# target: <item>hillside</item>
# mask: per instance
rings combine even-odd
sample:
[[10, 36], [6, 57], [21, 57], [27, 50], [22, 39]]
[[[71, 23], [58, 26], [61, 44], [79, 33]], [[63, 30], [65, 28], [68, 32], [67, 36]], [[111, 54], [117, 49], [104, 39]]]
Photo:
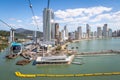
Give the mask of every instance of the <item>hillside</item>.
[[[21, 28], [17, 28], [19, 29], [16, 29], [15, 33], [18, 33], [20, 35], [27, 36], [25, 37], [29, 36], [33, 36], [34, 32], [34, 31]], [[38, 32], [37, 30], [37, 37], [42, 37], [43, 35], [43, 33], [42, 32]]]

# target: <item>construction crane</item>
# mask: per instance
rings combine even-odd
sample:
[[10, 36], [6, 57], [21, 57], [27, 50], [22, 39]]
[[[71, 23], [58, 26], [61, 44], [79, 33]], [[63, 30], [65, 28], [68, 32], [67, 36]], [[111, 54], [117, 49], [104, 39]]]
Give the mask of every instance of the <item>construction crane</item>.
[[0, 19], [0, 22], [4, 23], [4, 24], [10, 28], [10, 43], [14, 42], [14, 31], [16, 30], [4, 21]]
[[[39, 28], [38, 27], [38, 23], [36, 18], [35, 15], [34, 11], [32, 7], [32, 4], [30, 0], [28, 0], [29, 4], [29, 6], [31, 10], [33, 17], [33, 19], [37, 27], [38, 30]], [[34, 41], [36, 45], [37, 43], [37, 31], [35, 30], [34, 37]]]
[[47, 8], [49, 9], [50, 1], [51, 0], [48, 0]]

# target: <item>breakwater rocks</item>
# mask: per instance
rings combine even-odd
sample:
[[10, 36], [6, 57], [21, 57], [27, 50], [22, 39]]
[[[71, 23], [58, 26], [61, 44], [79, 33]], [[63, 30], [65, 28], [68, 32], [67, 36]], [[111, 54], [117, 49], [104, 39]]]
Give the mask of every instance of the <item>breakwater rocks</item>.
[[75, 55], [93, 55], [106, 54], [120, 54], [120, 50], [104, 50], [106, 51], [101, 51], [89, 52], [82, 52], [78, 54]]

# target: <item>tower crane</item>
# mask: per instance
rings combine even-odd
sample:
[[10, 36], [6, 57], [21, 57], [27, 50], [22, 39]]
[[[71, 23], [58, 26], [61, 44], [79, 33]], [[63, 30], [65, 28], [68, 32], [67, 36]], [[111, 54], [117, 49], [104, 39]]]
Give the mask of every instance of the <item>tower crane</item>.
[[[30, 0], [28, 0], [29, 4], [29, 6], [31, 10], [33, 17], [33, 19], [37, 27], [38, 30], [39, 28], [38, 27], [38, 23], [36, 18], [35, 15], [34, 11], [32, 7], [32, 4]], [[35, 29], [34, 40], [35, 44], [37, 44], [37, 31]]]

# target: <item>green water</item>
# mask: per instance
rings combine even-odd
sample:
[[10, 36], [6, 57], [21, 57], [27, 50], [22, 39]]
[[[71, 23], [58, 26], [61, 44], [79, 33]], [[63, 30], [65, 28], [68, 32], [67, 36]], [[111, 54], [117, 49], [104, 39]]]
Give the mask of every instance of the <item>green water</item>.
[[[5, 59], [5, 55], [7, 54], [7, 51], [3, 52], [5, 53], [0, 53], [0, 80], [120, 80], [120, 75], [109, 76], [105, 76], [87, 77], [57, 77], [59, 78], [51, 77], [48, 78], [46, 77], [27, 78], [20, 78], [15, 76], [14, 72], [16, 71], [20, 71], [22, 73], [42, 73], [59, 74], [68, 74], [74, 73], [72, 74], [83, 73], [88, 73], [111, 72], [120, 72], [120, 55], [116, 55], [100, 56], [89, 56], [83, 57], [80, 61], [81, 61], [85, 63], [82, 65], [77, 65], [73, 64], [69, 65], [48, 65], [40, 66], [42, 65], [36, 66], [32, 65], [32, 63], [24, 66], [19, 66], [15, 65], [18, 60], [22, 59], [22, 57], [19, 57], [15, 59], [11, 60]], [[78, 43], [74, 43], [69, 45], [68, 48], [74, 47], [76, 46], [80, 47], [78, 49], [78, 52], [89, 51], [96, 51], [101, 50], [116, 49], [116, 50], [120, 49], [120, 38], [116, 38], [118, 39], [112, 39], [96, 40], [86, 41], [82, 41]], [[76, 59], [75, 60], [75, 61], [79, 61], [80, 60]]]

